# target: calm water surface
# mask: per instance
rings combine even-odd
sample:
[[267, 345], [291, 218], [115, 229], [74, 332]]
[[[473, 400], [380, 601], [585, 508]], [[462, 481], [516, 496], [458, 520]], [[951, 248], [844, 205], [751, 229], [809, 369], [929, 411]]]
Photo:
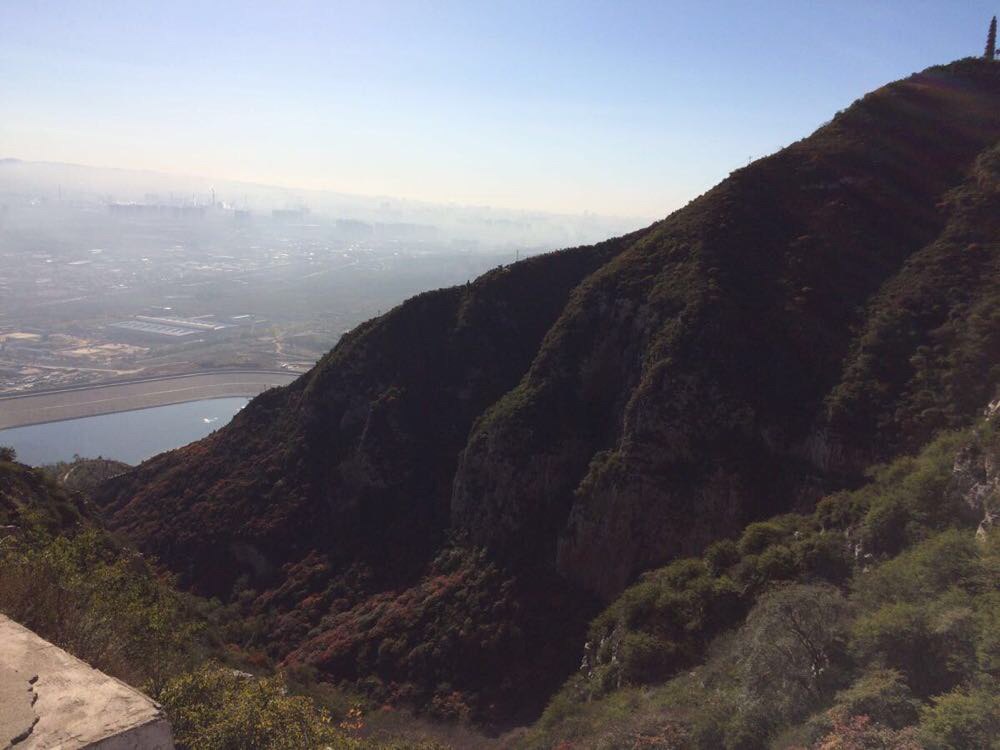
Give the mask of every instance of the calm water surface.
[[35, 466], [63, 460], [71, 460], [74, 454], [87, 457], [101, 456], [135, 464], [158, 453], [188, 444], [205, 436], [225, 425], [249, 400], [245, 398], [220, 398], [179, 404], [0, 430], [0, 444], [14, 447], [20, 461]]

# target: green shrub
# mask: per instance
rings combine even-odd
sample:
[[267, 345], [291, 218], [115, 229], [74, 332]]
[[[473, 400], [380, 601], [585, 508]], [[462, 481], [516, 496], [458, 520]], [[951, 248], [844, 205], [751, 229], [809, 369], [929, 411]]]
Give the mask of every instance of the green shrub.
[[874, 482], [856, 493], [857, 502], [867, 507], [861, 526], [861, 535], [867, 549], [879, 554], [896, 554], [906, 546], [922, 541], [931, 531], [953, 525], [960, 516], [957, 500], [947, 491], [952, 478], [952, 469], [958, 446], [969, 439], [969, 434], [944, 433], [928, 445], [918, 456], [901, 458], [873, 472]]
[[851, 641], [851, 651], [859, 663], [878, 665], [885, 668], [897, 670], [907, 675], [910, 684], [923, 693], [936, 681], [939, 670], [934, 654], [933, 638], [924, 608], [918, 604], [894, 603], [882, 607], [870, 614], [860, 618], [854, 623]]
[[248, 750], [304, 750], [326, 747], [342, 750], [360, 747], [360, 743], [337, 730], [328, 714], [307, 698], [288, 694], [285, 684], [278, 678], [260, 679], [216, 665], [205, 665], [196, 671], [179, 676], [170, 681], [157, 696], [169, 716], [178, 748], [196, 750], [234, 750], [239, 747]]
[[862, 533], [866, 548], [881, 552], [895, 552], [903, 547], [907, 537], [913, 531], [909, 529], [910, 511], [905, 500], [899, 497], [887, 497], [871, 507], [864, 518]]
[[737, 545], [733, 540], [726, 539], [711, 544], [705, 551], [703, 558], [711, 574], [717, 576], [722, 574], [739, 561], [740, 555]]
[[848, 688], [838, 693], [835, 702], [835, 709], [841, 711], [848, 716], [866, 715], [874, 722], [896, 729], [915, 723], [918, 717], [920, 702], [915, 699], [902, 674], [896, 670], [876, 668], [864, 674]]
[[969, 531], [949, 530], [931, 537], [927, 541], [866, 573], [859, 574], [852, 583], [854, 601], [863, 610], [853, 626], [852, 651], [860, 662], [881, 664], [905, 674], [910, 685], [919, 695], [926, 696], [946, 690], [970, 678], [992, 661], [996, 643], [991, 631], [997, 614], [993, 597], [976, 597], [987, 559]]
[[621, 646], [622, 674], [623, 678], [630, 683], [647, 683], [665, 677], [674, 665], [677, 648], [673, 643], [646, 633], [628, 633], [622, 640]]
[[738, 669], [741, 683], [748, 694], [765, 705], [773, 721], [778, 722], [801, 718], [842, 680], [849, 612], [846, 600], [837, 589], [826, 585], [790, 584], [776, 587], [763, 595], [751, 611], [737, 636]]
[[[987, 695], [995, 696], [1000, 667], [1000, 532], [977, 538], [969, 517], [959, 512], [950, 483], [957, 449], [965, 444], [981, 445], [989, 433], [981, 428], [963, 435], [945, 434], [920, 453], [874, 470], [869, 485], [823, 499], [811, 517], [787, 515], [748, 526], [737, 542], [727, 540], [710, 545], [701, 559], [682, 560], [646, 574], [593, 621], [591, 639], [604, 644], [591, 678], [575, 676], [553, 704], [544, 736], [551, 740], [531, 747], [553, 747], [558, 739], [571, 737], [583, 747], [603, 747], [586, 734], [624, 738], [637, 719], [623, 713], [639, 694], [649, 698], [636, 709], [661, 717], [683, 718], [687, 738], [678, 747], [713, 748], [811, 747], [832, 750], [863, 748], [989, 747], [940, 738], [959, 734], [960, 718]], [[976, 742], [982, 742], [982, 719], [968, 719]], [[931, 697], [952, 690], [947, 700], [926, 709]], [[917, 718], [926, 742], [917, 739]]]
[[879, 723], [866, 715], [851, 715], [840, 709], [832, 709], [826, 716], [827, 726], [826, 733], [811, 746], [813, 750], [927, 750], [918, 740], [912, 726], [897, 730]]
[[993, 678], [1000, 680], [1000, 592], [991, 592], [977, 598], [975, 602], [975, 616], [978, 635], [976, 643], [976, 655], [980, 669]]
[[813, 516], [819, 528], [823, 530], [838, 530], [845, 529], [853, 525], [859, 520], [863, 513], [865, 505], [860, 493], [842, 491], [826, 497], [819, 501]]
[[760, 554], [767, 547], [783, 540], [788, 534], [788, 530], [774, 521], [753, 523], [746, 527], [738, 543], [738, 548], [741, 555], [747, 555]]
[[784, 545], [776, 544], [765, 549], [758, 558], [757, 567], [760, 574], [765, 580], [771, 581], [788, 580], [794, 578], [798, 571], [795, 556], [790, 548]]
[[952, 529], [936, 535], [912, 549], [856, 577], [852, 583], [854, 599], [867, 609], [884, 603], [925, 601], [941, 594], [957, 582], [973, 579], [978, 570], [980, 553], [973, 535], [964, 530]]
[[805, 535], [792, 546], [794, 557], [794, 564], [802, 576], [823, 580], [837, 584], [843, 583], [852, 573], [852, 561], [849, 555], [849, 548], [842, 533], [815, 531]]
[[956, 690], [933, 699], [932, 705], [924, 710], [920, 724], [920, 735], [930, 750], [987, 750], [1000, 748], [1000, 701], [995, 690], [979, 689], [971, 691]]
[[180, 594], [158, 579], [145, 561], [135, 552], [114, 547], [103, 534], [90, 528], [72, 536], [51, 537], [41, 529], [5, 539], [0, 549], [0, 611], [102, 670], [155, 691], [167, 677], [187, 665], [198, 647], [199, 627], [187, 611]]

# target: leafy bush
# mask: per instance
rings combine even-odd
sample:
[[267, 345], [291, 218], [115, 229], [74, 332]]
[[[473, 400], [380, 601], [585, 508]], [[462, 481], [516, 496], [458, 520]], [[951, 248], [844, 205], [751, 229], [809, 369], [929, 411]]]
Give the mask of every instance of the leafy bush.
[[647, 683], [661, 677], [667, 672], [675, 657], [676, 645], [648, 633], [628, 633], [622, 640], [620, 652], [622, 678], [629, 683]]
[[932, 703], [923, 713], [920, 724], [920, 736], [930, 750], [975, 750], [1000, 748], [1000, 702], [995, 689], [957, 690], [935, 698]]
[[757, 568], [761, 576], [768, 581], [787, 580], [794, 578], [798, 572], [795, 556], [789, 547], [779, 544], [775, 544], [767, 547], [757, 559]]
[[102, 533], [90, 527], [70, 536], [51, 536], [38, 528], [7, 537], [0, 544], [0, 611], [104, 671], [155, 690], [171, 675], [189, 663], [197, 647], [200, 627], [192, 618], [180, 595], [161, 582], [143, 559], [132, 551], [114, 547]]
[[990, 638], [982, 628], [988, 628], [992, 620], [992, 610], [985, 605], [992, 601], [977, 603], [973, 595], [983, 552], [968, 531], [950, 530], [935, 536], [853, 581], [854, 598], [865, 611], [855, 622], [851, 648], [862, 663], [875, 662], [902, 672], [917, 694], [925, 696], [946, 690], [974, 674], [978, 667], [977, 643], [983, 642], [982, 652], [988, 656], [991, 647], [982, 640]]
[[829, 714], [830, 727], [829, 732], [812, 746], [813, 750], [896, 750], [925, 750], [912, 727], [898, 730], [879, 723], [866, 715], [851, 715], [845, 711], [834, 709]]
[[75, 455], [71, 462], [59, 462], [41, 467], [41, 471], [58, 483], [68, 489], [81, 492], [90, 492], [109, 479], [127, 471], [132, 467], [125, 463], [100, 457], [93, 459], [85, 458]]
[[904, 457], [874, 472], [874, 482], [858, 493], [862, 505], [868, 506], [860, 525], [861, 539], [870, 551], [880, 554], [896, 554], [904, 548], [922, 540], [930, 530], [951, 526], [960, 515], [956, 499], [947, 492], [951, 480], [954, 457], [960, 444], [968, 438], [968, 434], [945, 433], [933, 441], [916, 457]]
[[360, 747], [360, 743], [349, 738], [334, 725], [330, 716], [307, 698], [289, 694], [280, 678], [260, 679], [209, 663], [193, 672], [183, 674], [171, 680], [157, 695], [169, 715], [178, 748], [196, 750], [227, 750], [239, 748], [250, 750], [305, 750], [326, 747], [342, 750]]
[[[372, 699], [384, 703], [403, 703], [446, 720], [490, 719], [489, 712], [497, 705], [515, 706], [553, 678], [551, 667], [542, 660], [528, 664], [521, 659], [526, 641], [538, 636], [536, 627], [554, 628], [553, 623], [527, 620], [518, 604], [519, 582], [487, 558], [483, 551], [459, 547], [444, 548], [417, 582], [405, 589], [383, 591], [356, 602], [330, 607], [311, 637], [284, 658], [285, 665], [308, 665], [352, 682]], [[560, 599], [551, 593], [547, 599], [557, 608]]]
[[913, 695], [900, 672], [892, 670], [876, 668], [864, 674], [849, 687], [837, 694], [834, 709], [847, 716], [867, 716], [873, 721], [897, 730], [913, 723], [918, 719], [920, 703]]
[[753, 736], [764, 736], [774, 728], [803, 717], [842, 683], [844, 677], [848, 620], [848, 606], [845, 598], [836, 588], [825, 585], [792, 584], [777, 587], [763, 595], [750, 613], [731, 646], [736, 654], [738, 684], [745, 693], [744, 704], [749, 707], [743, 714], [760, 717], [752, 721], [746, 720], [740, 723], [755, 725]]
[[710, 566], [699, 560], [681, 560], [648, 575], [641, 582], [630, 588], [610, 607], [595, 620], [590, 629], [590, 643], [599, 644], [588, 664], [594, 675], [594, 687], [602, 690], [622, 683], [639, 684], [662, 679], [678, 669], [697, 662], [713, 637], [739, 618], [743, 611], [740, 595], [735, 583], [729, 577], [712, 575]]
[[976, 628], [979, 634], [976, 646], [976, 654], [981, 670], [992, 679], [1000, 679], [1000, 592], [993, 591], [977, 597], [974, 604], [975, 610]]
[[706, 550], [703, 557], [710, 573], [716, 576], [720, 575], [725, 572], [739, 561], [740, 557], [739, 549], [734, 541], [727, 539], [712, 543]]
[[[791, 518], [786, 516], [782, 519], [777, 519], [770, 521], [753, 523], [746, 527], [738, 543], [739, 552], [744, 556], [748, 555], [759, 554], [772, 545], [782, 541], [788, 536], [791, 530], [787, 522]], [[783, 519], [786, 523], [780, 523]]]
[[[100, 669], [147, 690], [164, 705], [181, 748], [330, 748], [337, 750], [428, 748], [433, 746], [358, 739], [356, 715], [341, 728], [333, 724], [330, 715], [308, 696], [293, 695], [281, 678], [254, 678], [217, 664], [204, 664], [209, 653], [224, 653], [210, 629], [230, 614], [216, 604], [181, 594], [139, 554], [122, 546], [75, 509], [68, 495], [41, 472], [13, 463], [0, 468], [0, 521], [12, 521], [0, 536], [0, 611]], [[327, 706], [344, 701], [342, 694], [307, 683], [295, 686], [321, 695]]]
[[[739, 540], [713, 543], [701, 559], [681, 560], [644, 575], [593, 621], [585, 666], [554, 699], [526, 745], [546, 748], [563, 736], [590, 748], [587, 732], [622, 738], [634, 727], [658, 717], [680, 722], [678, 748], [761, 748], [784, 737], [776, 747], [855, 748], [980, 747], [993, 715], [985, 707], [988, 696], [996, 704], [1000, 667], [1000, 533], [975, 536], [976, 519], [961, 511], [951, 483], [957, 452], [970, 446], [989, 452], [985, 461], [1000, 453], [988, 425], [961, 434], [946, 433], [918, 453], [873, 471], [868, 485], [824, 498], [811, 516], [788, 515], [748, 526]], [[960, 734], [963, 721], [971, 727], [968, 736]], [[622, 716], [625, 704], [638, 715]]]

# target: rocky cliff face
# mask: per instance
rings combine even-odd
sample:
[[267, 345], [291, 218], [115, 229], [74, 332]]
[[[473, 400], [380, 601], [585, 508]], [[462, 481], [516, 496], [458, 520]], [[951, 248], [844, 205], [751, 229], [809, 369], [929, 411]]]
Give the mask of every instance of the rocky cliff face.
[[[996, 253], [983, 249], [1000, 235], [992, 160], [984, 157], [963, 183], [978, 153], [996, 142], [995, 89], [986, 97], [930, 73], [868, 96], [813, 136], [744, 170], [653, 228], [583, 284], [551, 330], [525, 378], [478, 421], [461, 460], [452, 501], [453, 519], [476, 540], [522, 560], [526, 549], [556, 558], [560, 572], [609, 598], [638, 572], [675, 556], [695, 553], [713, 538], [732, 533], [754, 517], [769, 515], [891, 453], [899, 444], [920, 445], [930, 430], [901, 425], [883, 446], [875, 424], [850, 424], [850, 418], [869, 419], [880, 409], [894, 413], [912, 387], [914, 344], [959, 310], [955, 289], [966, 302], [985, 302], [985, 288], [996, 284]], [[828, 419], [828, 400], [855, 387], [857, 362], [885, 367], [862, 350], [879, 332], [857, 341], [857, 327], [888, 328], [876, 311], [900, 311], [902, 298], [911, 318], [893, 370], [857, 389], [875, 403], [847, 397], [837, 403], [836, 421]], [[946, 398], [966, 420], [992, 382], [975, 371], [976, 389]], [[994, 346], [982, 359], [995, 363], [1000, 352]], [[818, 456], [813, 449], [822, 434], [828, 443]], [[983, 245], [967, 253], [974, 236]]]
[[441, 543], [448, 526], [448, 500], [457, 457], [475, 417], [518, 380], [573, 287], [627, 244], [627, 238], [539, 257], [489, 273], [469, 285], [423, 294], [353, 331], [308, 374], [287, 388], [273, 390], [259, 397], [225, 429], [192, 446], [156, 458], [108, 486], [101, 500], [116, 525], [181, 572], [183, 582], [205, 593], [228, 595], [234, 581], [246, 570], [265, 583], [281, 579], [280, 567], [316, 552], [335, 562], [371, 560], [384, 579], [411, 576]]
[[990, 403], [985, 411], [986, 425], [976, 436], [974, 440], [960, 450], [956, 457], [953, 473], [954, 478], [951, 490], [969, 520], [978, 524], [977, 537], [983, 539], [993, 530], [1000, 518], [1000, 441], [996, 434], [996, 426], [1000, 421], [1000, 398]]
[[[452, 688], [471, 702], [505, 671], [476, 673], [476, 654], [514, 674], [518, 664], [532, 664], [523, 682], [538, 688], [492, 691], [486, 710], [502, 716], [518, 698], [530, 705], [546, 693], [537, 675], [569, 667], [592, 599], [611, 597], [643, 570], [731, 533], [749, 520], [807, 504], [824, 491], [858, 482], [867, 465], [923, 441], [928, 433], [973, 418], [999, 377], [997, 152], [990, 150], [1000, 139], [1000, 66], [969, 60], [924, 72], [866, 96], [807, 139], [739, 171], [691, 204], [645, 230], [598, 245], [553, 253], [491, 272], [467, 286], [424, 294], [349, 333], [311, 372], [292, 385], [260, 396], [230, 425], [202, 442], [156, 458], [108, 485], [99, 499], [111, 522], [200, 591], [228, 597], [239, 578], [249, 577], [255, 611], [267, 621], [275, 656], [318, 665], [333, 677], [377, 674], [392, 696], [415, 697], [399, 684], [435, 683], [419, 696], [449, 705]], [[480, 564], [443, 565], [440, 550], [451, 545], [485, 547], [491, 574], [473, 575]], [[363, 636], [370, 623], [379, 622], [384, 649]], [[411, 602], [407, 611], [392, 611], [392, 602]], [[440, 619], [466, 623], [453, 632]]]

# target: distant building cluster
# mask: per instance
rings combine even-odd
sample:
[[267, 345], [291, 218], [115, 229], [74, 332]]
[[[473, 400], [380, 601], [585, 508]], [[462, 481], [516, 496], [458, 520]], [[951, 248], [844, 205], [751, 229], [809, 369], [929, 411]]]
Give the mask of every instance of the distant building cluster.
[[252, 315], [231, 316], [223, 322], [216, 321], [212, 315], [196, 318], [189, 318], [136, 315], [131, 319], [110, 324], [109, 328], [113, 329], [124, 338], [137, 339], [144, 341], [157, 340], [180, 340], [187, 337], [199, 335], [220, 338], [228, 337], [247, 328], [251, 329], [268, 321]]
[[141, 337], [162, 337], [179, 338], [196, 334], [198, 331], [185, 327], [171, 326], [137, 320], [130, 320], [110, 324], [111, 328], [136, 334]]
[[[249, 221], [253, 215], [250, 210], [233, 208], [228, 204], [217, 202], [213, 199], [211, 204], [199, 203], [180, 204], [157, 202], [111, 202], [106, 204], [110, 215], [125, 218], [165, 218], [177, 220], [203, 219], [211, 211], [216, 210], [230, 212], [235, 220], [239, 222]], [[305, 220], [310, 214], [309, 207], [303, 207], [275, 209], [271, 210], [271, 218], [278, 222], [296, 222]]]
[[112, 215], [134, 217], [168, 217], [177, 219], [204, 218], [207, 207], [200, 205], [172, 205], [137, 203], [129, 202], [125, 203], [108, 203], [108, 210]]
[[308, 208], [295, 208], [293, 209], [276, 209], [272, 210], [272, 218], [281, 221], [297, 221], [305, 219], [309, 212]]

